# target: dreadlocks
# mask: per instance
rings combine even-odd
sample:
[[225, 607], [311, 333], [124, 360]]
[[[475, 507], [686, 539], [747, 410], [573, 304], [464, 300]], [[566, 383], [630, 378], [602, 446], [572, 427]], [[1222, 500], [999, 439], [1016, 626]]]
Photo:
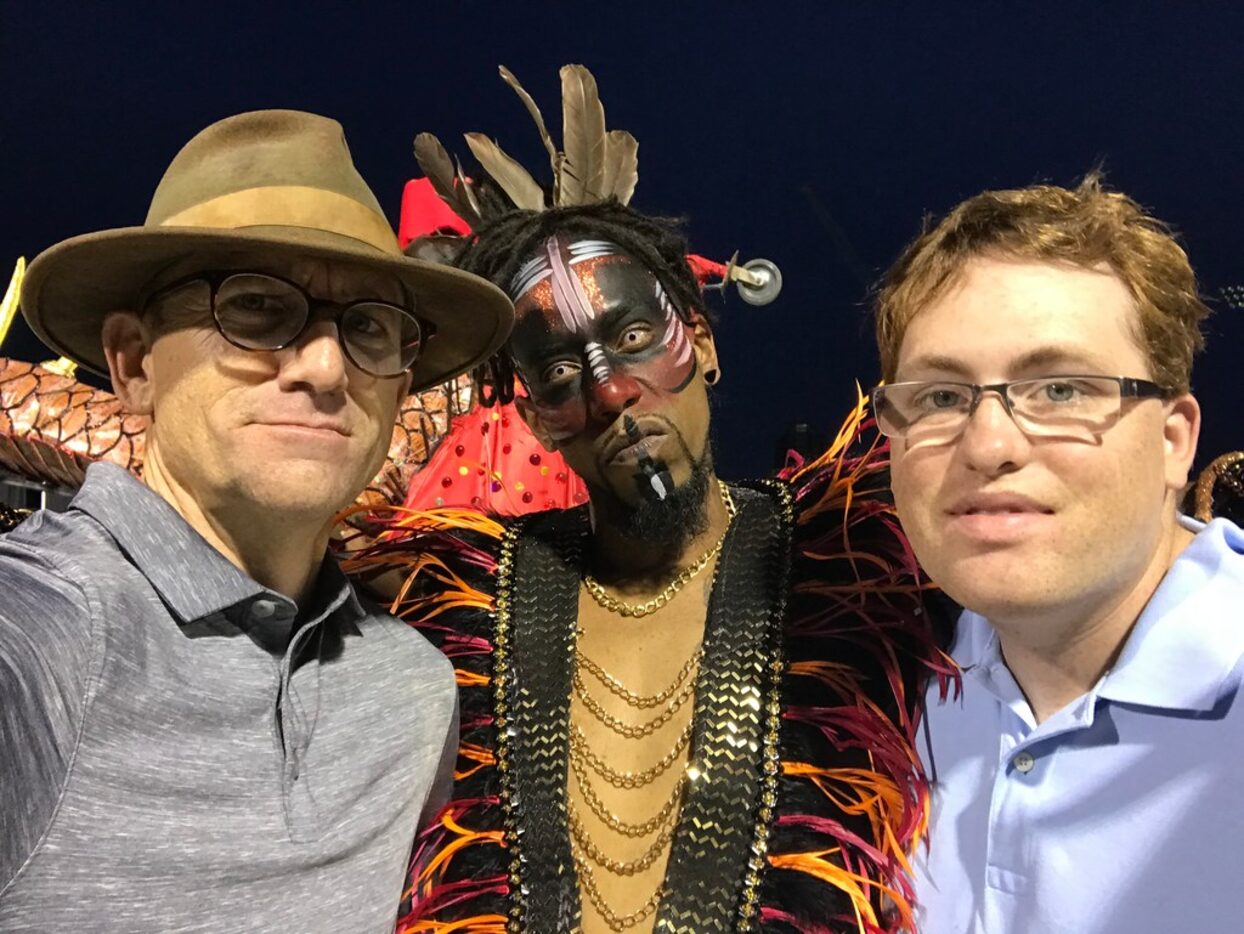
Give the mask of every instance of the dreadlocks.
[[[512, 209], [482, 224], [456, 257], [455, 266], [484, 277], [508, 292], [518, 269], [548, 237], [561, 233], [575, 238], [605, 240], [613, 243], [653, 273], [671, 299], [680, 317], [690, 324], [693, 312], [703, 310], [700, 287], [686, 260], [687, 244], [676, 220], [647, 217], [613, 199], [585, 205], [550, 209], [540, 212]], [[508, 345], [472, 373], [481, 403], [487, 406], [513, 401], [515, 369]]]

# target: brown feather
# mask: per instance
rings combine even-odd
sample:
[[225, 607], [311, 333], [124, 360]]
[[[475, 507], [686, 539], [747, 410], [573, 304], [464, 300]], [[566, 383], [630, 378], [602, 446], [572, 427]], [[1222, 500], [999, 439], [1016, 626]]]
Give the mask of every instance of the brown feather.
[[446, 183], [451, 183], [454, 175], [453, 162], [435, 134], [425, 132], [417, 135], [414, 144], [414, 152], [417, 163], [439, 193]]
[[595, 80], [591, 73], [581, 65], [566, 65], [560, 71], [563, 95], [563, 141], [565, 158], [562, 165], [559, 204], [567, 206], [588, 203], [601, 199], [601, 185], [605, 160], [606, 141], [604, 111], [600, 101]]
[[481, 225], [481, 210], [472, 186], [462, 169], [460, 162], [455, 159], [457, 188], [461, 193], [469, 211], [470, 215], [461, 215], [469, 222], [474, 229]]
[[517, 208], [533, 211], [541, 211], [545, 209], [544, 193], [538, 184], [520, 164], [501, 149], [496, 143], [480, 133], [466, 133], [464, 139], [481, 165], [505, 192]]
[[461, 187], [455, 182], [459, 174], [447, 152], [436, 136], [425, 132], [417, 135], [414, 146], [415, 159], [437, 193], [446, 204], [473, 227], [478, 226], [480, 221], [478, 207], [474, 203], [474, 197], [463, 181]]
[[560, 163], [560, 155], [548, 131], [542, 114], [531, 95], [522, 87], [518, 80], [509, 69], [502, 65], [499, 69], [500, 74], [504, 81], [513, 89], [523, 102], [536, 124], [543, 143], [550, 157], [550, 165], [555, 175], [558, 171]]
[[612, 196], [624, 205], [628, 203], [634, 192], [638, 180], [637, 163], [637, 141], [628, 131], [612, 130], [607, 133], [607, 151], [601, 195], [602, 200]]

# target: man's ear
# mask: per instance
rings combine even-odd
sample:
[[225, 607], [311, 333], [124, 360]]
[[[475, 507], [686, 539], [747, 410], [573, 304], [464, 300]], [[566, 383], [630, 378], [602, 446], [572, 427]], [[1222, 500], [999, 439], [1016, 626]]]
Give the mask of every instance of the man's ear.
[[1185, 487], [1195, 457], [1201, 422], [1201, 414], [1198, 400], [1188, 392], [1171, 400], [1164, 422], [1164, 448], [1167, 487], [1177, 493]]
[[150, 416], [154, 409], [154, 392], [150, 369], [150, 360], [153, 337], [136, 313], [128, 311], [116, 311], [109, 314], [103, 322], [101, 337], [114, 392], [128, 413]]
[[537, 409], [528, 397], [516, 395], [514, 402], [516, 410], [533, 435], [545, 450], [551, 453], [556, 452], [556, 445], [548, 430], [544, 425]]
[[[715, 383], [720, 376], [720, 366], [718, 360], [714, 337], [707, 318], [701, 313], [696, 313], [693, 318], [691, 339], [700, 373], [704, 375], [710, 385]], [[709, 373], [717, 374], [710, 379]]]

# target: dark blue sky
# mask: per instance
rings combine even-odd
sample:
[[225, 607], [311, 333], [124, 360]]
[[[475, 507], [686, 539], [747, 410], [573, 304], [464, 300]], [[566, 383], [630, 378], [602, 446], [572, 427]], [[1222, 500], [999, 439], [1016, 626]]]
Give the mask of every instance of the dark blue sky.
[[[416, 172], [410, 146], [416, 132], [429, 129], [466, 156], [461, 131], [483, 130], [534, 169], [543, 153], [525, 111], [495, 74], [506, 63], [559, 124], [558, 66], [581, 61], [596, 73], [610, 126], [631, 130], [640, 142], [640, 182], [634, 204], [642, 210], [687, 216], [693, 248], [712, 257], [764, 255], [781, 264], [787, 287], [779, 303], [757, 310], [732, 297], [719, 311], [724, 378], [717, 394], [718, 462], [727, 476], [768, 471], [777, 438], [795, 421], [835, 427], [853, 399], [855, 380], [869, 386], [878, 375], [864, 303], [868, 284], [918, 230], [920, 219], [982, 189], [1049, 180], [1067, 184], [1101, 160], [1113, 182], [1179, 228], [1208, 294], [1244, 280], [1241, 228], [1244, 179], [1244, 8], [1236, 3], [693, 3], [125, 3], [7, 3], [0, 4], [0, 159], [0, 261], [5, 266], [73, 233], [142, 222], [151, 192], [175, 150], [206, 123], [238, 111], [275, 106], [313, 110], [342, 120], [356, 160], [395, 222], [401, 185]], [[1237, 414], [1244, 408], [1244, 314], [1220, 305], [1193, 382], [1207, 410], [1201, 460], [1244, 444]], [[22, 326], [0, 352], [31, 359], [44, 353]]]

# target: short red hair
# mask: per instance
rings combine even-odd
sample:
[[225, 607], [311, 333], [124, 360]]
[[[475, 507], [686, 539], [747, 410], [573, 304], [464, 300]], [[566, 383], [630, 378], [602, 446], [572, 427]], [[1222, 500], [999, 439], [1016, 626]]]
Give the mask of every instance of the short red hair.
[[876, 332], [884, 379], [893, 380], [905, 330], [914, 316], [956, 282], [968, 260], [981, 255], [1065, 263], [1087, 268], [1106, 263], [1125, 284], [1137, 304], [1139, 331], [1137, 338], [1149, 361], [1151, 379], [1172, 391], [1183, 392], [1189, 389], [1193, 357], [1205, 344], [1200, 328], [1209, 311], [1199, 295], [1195, 273], [1170, 229], [1125, 194], [1104, 189], [1100, 175], [1094, 171], [1074, 189], [1045, 185], [981, 193], [960, 203], [935, 225], [927, 219], [924, 232], [904, 250], [884, 276], [875, 300]]

